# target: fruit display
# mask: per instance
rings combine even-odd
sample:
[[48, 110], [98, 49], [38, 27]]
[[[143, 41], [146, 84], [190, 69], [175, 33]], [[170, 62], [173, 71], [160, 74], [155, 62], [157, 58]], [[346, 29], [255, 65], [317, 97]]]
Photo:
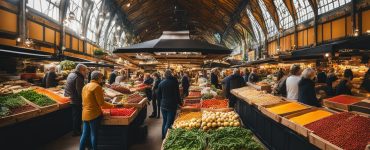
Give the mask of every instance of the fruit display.
[[179, 128], [175, 129], [172, 129], [168, 131], [168, 136], [165, 141], [163, 145], [163, 150], [205, 150], [207, 145], [206, 141], [207, 137], [206, 133], [200, 130], [194, 130], [196, 129], [191, 130], [187, 130]]
[[222, 128], [215, 130], [213, 130], [208, 133], [208, 149], [211, 150], [263, 150], [264, 148], [257, 142], [253, 139], [253, 133], [249, 130], [244, 128], [234, 127], [224, 127], [226, 128]]
[[110, 109], [110, 115], [113, 116], [117, 116], [128, 117], [132, 115], [136, 110], [136, 109], [132, 107], [133, 108], [114, 108]]
[[0, 118], [3, 117], [10, 115], [17, 114], [21, 112], [29, 111], [30, 110], [35, 109], [34, 107], [30, 105], [20, 97], [21, 96], [15, 94], [11, 94], [11, 95], [4, 96], [0, 96]]
[[28, 90], [26, 91], [22, 91], [17, 94], [21, 96], [22, 96], [26, 99], [37, 105], [42, 107], [44, 106], [53, 105], [51, 104], [56, 104], [56, 102], [52, 100], [48, 97], [44, 95], [40, 94], [39, 94], [33, 90]]
[[279, 105], [268, 108], [266, 109], [269, 111], [275, 114], [279, 115], [293, 112], [301, 110], [308, 109], [308, 107], [302, 104], [295, 102], [287, 102], [289, 103], [284, 103]]
[[304, 126], [313, 131], [313, 133], [335, 145], [341, 148], [348, 150], [364, 150], [366, 146], [370, 140], [370, 129], [369, 131], [370, 123], [370, 118], [365, 117], [356, 115], [348, 112], [344, 112], [342, 113], [333, 115], [306, 125]]
[[127, 99], [126, 103], [138, 103], [143, 100], [144, 96], [143, 98], [140, 94], [136, 93], [134, 94], [132, 94], [127, 97]]
[[19, 90], [26, 88], [27, 88], [33, 84], [28, 83], [27, 81], [21, 80], [15, 80], [13, 81], [8, 81], [0, 83], [0, 95], [3, 95], [12, 94], [14, 91]]
[[201, 92], [196, 91], [193, 91], [189, 92], [188, 98], [189, 97], [201, 97]]
[[39, 94], [45, 95], [46, 96], [54, 100], [59, 102], [60, 103], [69, 103], [70, 101], [71, 100], [67, 97], [64, 97], [53, 92], [46, 89], [40, 88], [36, 88], [38, 89], [33, 90]]
[[219, 112], [207, 111], [203, 111], [202, 114], [202, 119], [201, 128], [204, 130], [214, 129], [219, 128], [232, 126], [236, 127], [240, 126], [239, 117], [239, 115], [233, 111], [225, 112]]
[[114, 84], [110, 86], [110, 88], [121, 93], [126, 94], [131, 94], [132, 92], [127, 88], [118, 84]]
[[297, 124], [302, 125], [302, 126], [307, 124], [324, 118], [329, 116], [333, 115], [333, 113], [323, 110], [316, 110], [314, 111], [313, 111], [306, 113], [305, 114], [290, 118], [289, 120]]
[[188, 129], [199, 128], [201, 126], [202, 114], [201, 112], [182, 112], [176, 119], [173, 125], [173, 128], [181, 128]]
[[336, 96], [325, 100], [328, 101], [338, 103], [344, 104], [345, 105], [349, 105], [360, 101], [364, 99], [362, 98], [355, 97], [348, 95], [338, 95], [340, 96]]
[[204, 108], [210, 108], [214, 109], [223, 108], [228, 108], [228, 100], [226, 99], [222, 100], [218, 99], [209, 99], [207, 100], [203, 100], [201, 103], [201, 107]]

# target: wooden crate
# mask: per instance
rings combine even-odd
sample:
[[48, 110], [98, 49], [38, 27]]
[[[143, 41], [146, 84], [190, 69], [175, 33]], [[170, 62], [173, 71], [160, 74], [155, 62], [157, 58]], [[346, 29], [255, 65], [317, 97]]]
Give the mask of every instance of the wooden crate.
[[310, 133], [309, 136], [309, 142], [314, 145], [323, 150], [343, 150], [343, 149], [335, 145], [324, 139], [313, 133]]
[[247, 86], [248, 85], [258, 90], [265, 91], [266, 91], [270, 92], [271, 90], [271, 86], [269, 85], [262, 85], [264, 86], [254, 84], [249, 82], [247, 82]]
[[6, 126], [9, 125], [16, 123], [16, 118], [15, 117], [11, 115], [12, 116], [7, 116], [0, 118], [0, 127]]
[[[308, 107], [305, 109], [294, 111], [282, 114], [279, 115], [269, 111], [267, 108], [269, 108], [285, 104], [292, 102], [290, 101], [285, 101], [283, 102], [275, 104], [267, 105], [266, 105], [263, 107], [261, 107], [260, 111], [267, 116], [272, 119], [276, 121], [277, 122], [281, 122], [281, 117], [282, 117], [292, 114], [302, 111], [312, 108], [310, 106], [306, 105], [304, 106]], [[304, 105], [304, 104], [299, 103], [302, 105]]]
[[[350, 110], [350, 106], [351, 104], [344, 104], [331, 101], [328, 99], [324, 99], [323, 101], [323, 105], [329, 108], [331, 108], [337, 110], [344, 111], [348, 111]], [[366, 99], [361, 97], [356, 97], [360, 100], [358, 101], [361, 101], [361, 99]], [[351, 103], [353, 104], [355, 103]]]
[[294, 118], [292, 117], [300, 116], [304, 114], [318, 110], [323, 110], [328, 111], [334, 113], [334, 112], [325, 109], [317, 108], [312, 108], [310, 109], [305, 110], [289, 115], [285, 116], [281, 118], [281, 123], [289, 128], [293, 130], [299, 134], [307, 138], [312, 131], [301, 125], [295, 123], [288, 119]]
[[105, 125], [128, 125], [135, 119], [138, 114], [140, 110], [138, 109], [136, 109], [134, 113], [130, 116], [125, 116], [127, 117], [121, 116], [111, 116], [108, 114], [104, 114], [103, 117], [102, 124]]
[[142, 108], [146, 106], [148, 101], [147, 98], [143, 98], [139, 103], [124, 103], [124, 107], [128, 108], [129, 107]]
[[58, 103], [46, 106], [39, 106], [36, 104], [35, 104], [21, 96], [21, 97], [31, 105], [39, 109], [40, 111], [39, 110], [39, 115], [42, 115], [50, 113], [58, 110], [59, 109], [59, 105]]
[[1, 118], [0, 119], [0, 127], [9, 125], [14, 123], [19, 122], [30, 119], [36, 117], [40, 114], [40, 109], [39, 109], [31, 104], [28, 102], [30, 101], [26, 101], [28, 105], [32, 105], [30, 106], [34, 107], [34, 109], [27, 111], [11, 115]]

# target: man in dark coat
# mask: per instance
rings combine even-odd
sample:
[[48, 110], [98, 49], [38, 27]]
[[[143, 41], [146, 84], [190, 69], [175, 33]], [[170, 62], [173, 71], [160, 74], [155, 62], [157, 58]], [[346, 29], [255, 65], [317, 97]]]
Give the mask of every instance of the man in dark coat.
[[190, 81], [187, 73], [184, 73], [183, 77], [182, 75], [181, 83], [183, 90], [183, 97], [189, 96], [188, 95], [189, 93]]
[[257, 73], [257, 68], [253, 68], [251, 73], [250, 74], [248, 78], [248, 82], [255, 83], [259, 81], [259, 77]]
[[326, 74], [323, 70], [322, 68], [318, 68], [317, 79], [317, 83], [326, 83], [327, 79], [327, 75]]
[[161, 109], [163, 118], [162, 131], [162, 139], [164, 139], [168, 129], [171, 127], [174, 121], [176, 115], [176, 111], [179, 106], [181, 102], [179, 88], [179, 84], [176, 78], [172, 76], [172, 71], [170, 70], [166, 70], [165, 73], [165, 79], [159, 84], [158, 89], [158, 93], [157, 98], [160, 99], [161, 103]]
[[211, 75], [210, 76], [211, 80], [210, 78], [211, 82], [211, 86], [212, 84], [215, 88], [220, 89], [221, 88], [219, 83], [218, 80], [217, 69], [215, 68], [211, 70]]
[[56, 87], [58, 84], [58, 77], [56, 73], [55, 72], [55, 68], [56, 70], [55, 66], [50, 66], [49, 68], [49, 72], [44, 76], [46, 76], [45, 81], [45, 88], [47, 88]]
[[81, 134], [82, 114], [82, 90], [84, 86], [84, 80], [87, 72], [87, 68], [86, 66], [82, 64], [78, 64], [76, 67], [75, 71], [69, 74], [67, 78], [67, 82], [65, 86], [65, 91], [64, 95], [67, 97], [70, 97], [71, 101], [72, 114], [73, 128], [73, 136], [77, 136]]
[[302, 73], [302, 79], [299, 81], [298, 86], [298, 101], [305, 104], [312, 106], [321, 107], [321, 105], [318, 100], [316, 96], [315, 87], [315, 83], [313, 80], [315, 76], [315, 71], [311, 68], [306, 68]]
[[242, 87], [246, 85], [242, 76], [240, 76], [240, 72], [239, 69], [234, 69], [233, 74], [229, 76], [224, 79], [225, 89], [225, 95], [229, 100], [229, 107], [234, 107], [234, 106], [236, 102], [236, 98], [235, 96], [231, 94], [231, 90], [234, 89]]
[[109, 81], [108, 82], [110, 85], [114, 83], [118, 73], [115, 69], [111, 74], [109, 78]]
[[[146, 85], [151, 86], [153, 83], [154, 82], [153, 78], [150, 77], [150, 74], [145, 74], [144, 77], [144, 82], [142, 82]], [[144, 91], [146, 95], [148, 100], [151, 101], [152, 99], [152, 89], [150, 88], [146, 88]]]

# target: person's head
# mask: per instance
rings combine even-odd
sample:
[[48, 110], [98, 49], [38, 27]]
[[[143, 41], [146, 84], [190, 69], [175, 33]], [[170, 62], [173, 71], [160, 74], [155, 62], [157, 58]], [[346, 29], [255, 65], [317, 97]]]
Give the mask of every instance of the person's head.
[[257, 73], [258, 69], [257, 71], [257, 68], [253, 68], [252, 71], [253, 73]]
[[290, 74], [293, 75], [300, 75], [301, 71], [300, 73], [301, 69], [300, 66], [296, 64], [293, 64], [290, 69]]
[[315, 77], [315, 71], [311, 68], [307, 68], [302, 72], [302, 76], [301, 74], [302, 78], [309, 79], [313, 80]]
[[353, 78], [353, 71], [352, 73], [351, 69], [345, 69], [344, 73], [344, 77], [350, 80], [354, 79]]
[[158, 72], [154, 72], [152, 75], [155, 79], [159, 79], [160, 77], [159, 73]]
[[78, 64], [75, 69], [75, 70], [85, 76], [86, 75], [88, 70], [86, 65], [80, 64]]
[[165, 75], [165, 79], [166, 78], [172, 77], [172, 71], [170, 69], [166, 69], [168, 70], [165, 70], [164, 77]]
[[91, 80], [93, 80], [99, 83], [101, 83], [103, 79], [103, 74], [101, 72], [97, 71], [93, 71], [91, 74]]
[[233, 74], [236, 75], [236, 74], [240, 75], [240, 70], [237, 68], [236, 67], [233, 71]]
[[55, 65], [51, 65], [49, 68], [49, 72], [55, 72], [56, 68], [56, 66]]

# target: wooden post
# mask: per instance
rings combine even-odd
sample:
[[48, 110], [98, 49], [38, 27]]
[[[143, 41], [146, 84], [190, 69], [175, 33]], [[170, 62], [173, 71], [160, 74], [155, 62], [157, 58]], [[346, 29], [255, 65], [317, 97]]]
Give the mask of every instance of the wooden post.
[[19, 12], [18, 23], [19, 33], [20, 43], [18, 44], [23, 45], [24, 45], [24, 43], [27, 37], [27, 31], [26, 24], [27, 20], [26, 15], [26, 1], [24, 0], [20, 0], [19, 3]]

